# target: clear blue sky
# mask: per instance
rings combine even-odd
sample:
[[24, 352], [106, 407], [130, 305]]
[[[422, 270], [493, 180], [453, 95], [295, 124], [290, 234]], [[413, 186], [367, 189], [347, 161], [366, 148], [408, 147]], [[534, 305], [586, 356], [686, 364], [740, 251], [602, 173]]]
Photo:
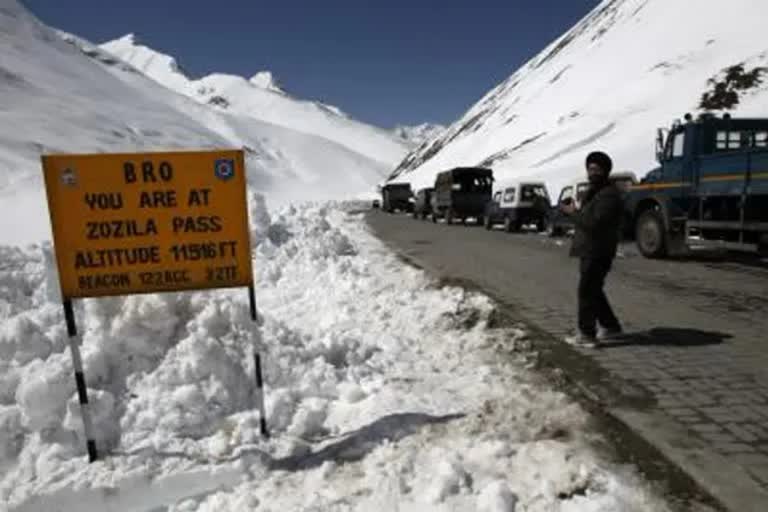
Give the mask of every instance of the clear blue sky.
[[249, 77], [258, 70], [270, 69], [290, 93], [301, 98], [318, 99], [337, 106], [361, 120], [389, 128], [398, 123], [414, 124], [426, 121], [446, 124], [456, 119], [481, 96], [596, 6], [599, 0], [128, 0], [21, 0], [33, 13], [50, 25], [99, 43], [135, 32], [144, 44], [174, 56], [193, 77], [216, 71]]

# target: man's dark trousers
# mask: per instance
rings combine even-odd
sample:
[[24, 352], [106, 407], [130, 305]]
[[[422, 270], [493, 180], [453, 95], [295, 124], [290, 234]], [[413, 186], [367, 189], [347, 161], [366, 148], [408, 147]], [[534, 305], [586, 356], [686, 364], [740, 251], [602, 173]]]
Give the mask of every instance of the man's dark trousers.
[[581, 257], [580, 262], [580, 277], [578, 289], [578, 322], [580, 332], [586, 336], [594, 337], [597, 333], [596, 324], [598, 323], [605, 329], [618, 331], [622, 328], [613, 311], [603, 290], [605, 279], [612, 266], [613, 258], [599, 257]]

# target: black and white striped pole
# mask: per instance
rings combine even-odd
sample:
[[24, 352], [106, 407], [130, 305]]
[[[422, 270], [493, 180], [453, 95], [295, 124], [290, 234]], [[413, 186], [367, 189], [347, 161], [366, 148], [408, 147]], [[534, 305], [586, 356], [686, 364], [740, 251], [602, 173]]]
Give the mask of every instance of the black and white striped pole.
[[[269, 432], [267, 427], [265, 407], [264, 384], [262, 372], [261, 357], [255, 344], [254, 345], [254, 351], [253, 355], [256, 386], [256, 400], [260, 415], [260, 432], [263, 437], [269, 438]], [[254, 285], [252, 283], [249, 287], [250, 312], [252, 320], [257, 323], [259, 322], [258, 312], [256, 306]]]
[[93, 462], [99, 459], [95, 440], [93, 434], [93, 427], [87, 393], [87, 389], [82, 364], [82, 360], [80, 350], [80, 337], [77, 332], [73, 307], [71, 299], [64, 299], [63, 304], [69, 344], [73, 365], [84, 430], [87, 446], [87, 450], [89, 462]]

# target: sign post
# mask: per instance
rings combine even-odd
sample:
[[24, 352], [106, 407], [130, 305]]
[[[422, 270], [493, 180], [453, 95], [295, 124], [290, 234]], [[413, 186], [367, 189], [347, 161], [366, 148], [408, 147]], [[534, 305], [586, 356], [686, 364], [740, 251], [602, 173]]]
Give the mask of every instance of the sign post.
[[[260, 432], [265, 438], [269, 437], [266, 421], [265, 401], [262, 370], [261, 365], [261, 357], [256, 347], [254, 345], [254, 368], [256, 387], [256, 400], [260, 415]], [[254, 285], [248, 286], [251, 319], [258, 324], [259, 321], [258, 313], [256, 308], [255, 293]]]
[[[252, 319], [257, 320], [249, 232], [244, 155], [240, 150], [123, 154], [43, 155], [42, 162], [59, 276], [90, 461], [97, 460], [97, 451], [93, 436], [72, 300], [79, 298], [248, 286]], [[257, 386], [263, 432], [266, 436], [262, 386]], [[257, 383], [261, 383], [260, 356], [256, 354]]]
[[68, 335], [69, 345], [72, 358], [77, 390], [84, 427], [84, 431], [89, 462], [95, 462], [98, 458], [98, 454], [94, 436], [85, 380], [82, 364], [82, 360], [79, 346], [81, 341], [77, 331], [72, 303], [70, 299], [64, 299], [63, 303], [65, 319]]

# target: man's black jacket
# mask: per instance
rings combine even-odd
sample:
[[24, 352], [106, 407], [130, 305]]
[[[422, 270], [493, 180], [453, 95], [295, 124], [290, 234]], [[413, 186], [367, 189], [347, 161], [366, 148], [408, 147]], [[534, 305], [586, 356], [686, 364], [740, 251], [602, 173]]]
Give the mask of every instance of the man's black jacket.
[[591, 190], [585, 198], [580, 210], [574, 213], [573, 218], [575, 229], [570, 255], [585, 258], [611, 258], [615, 257], [619, 240], [624, 208], [624, 203], [621, 191], [612, 183], [608, 183], [595, 191]]

